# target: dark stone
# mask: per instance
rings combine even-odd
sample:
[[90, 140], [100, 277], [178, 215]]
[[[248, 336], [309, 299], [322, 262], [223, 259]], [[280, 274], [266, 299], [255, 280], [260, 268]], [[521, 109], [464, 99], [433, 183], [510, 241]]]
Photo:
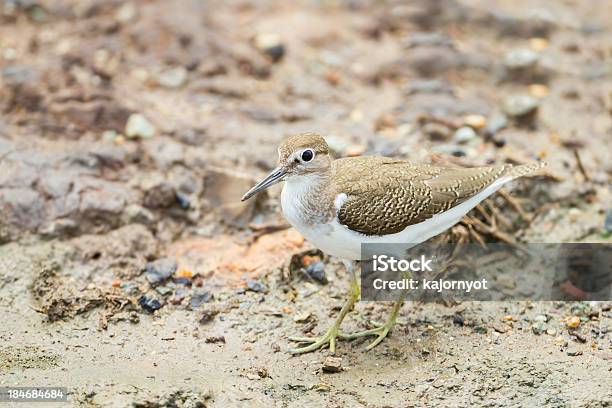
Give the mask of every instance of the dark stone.
[[187, 195], [177, 191], [175, 196], [176, 200], [179, 204], [182, 209], [187, 210], [189, 209], [191, 204], [190, 203], [189, 197]]
[[254, 280], [247, 280], [247, 289], [250, 291], [264, 293], [262, 292], [267, 292], [267, 286], [262, 283], [258, 281]]
[[196, 291], [192, 296], [190, 302], [190, 306], [193, 310], [194, 309], [198, 308], [202, 303], [207, 303], [211, 301], [214, 297], [212, 293], [208, 291]]
[[147, 279], [152, 285], [156, 285], [166, 280], [172, 276], [176, 271], [178, 266], [176, 260], [173, 258], [163, 258], [152, 262], [149, 262], [146, 266], [146, 275]]
[[317, 261], [310, 264], [305, 270], [307, 275], [314, 280], [327, 285], [328, 281], [325, 274], [325, 270], [324, 263], [320, 261]]
[[465, 323], [465, 319], [462, 315], [456, 314], [453, 318], [453, 322], [454, 324], [463, 326]]
[[174, 187], [170, 183], [166, 182], [162, 182], [153, 187], [147, 191], [144, 196], [143, 203], [145, 207], [152, 208], [167, 208], [173, 205], [176, 201], [176, 192]]
[[158, 299], [157, 298], [146, 295], [142, 295], [138, 300], [139, 305], [148, 313], [152, 313], [160, 309], [163, 305], [163, 303]]

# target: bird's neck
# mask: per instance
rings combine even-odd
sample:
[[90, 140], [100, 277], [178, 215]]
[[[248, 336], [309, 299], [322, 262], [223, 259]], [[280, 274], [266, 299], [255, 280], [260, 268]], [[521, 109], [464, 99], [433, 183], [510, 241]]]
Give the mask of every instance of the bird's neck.
[[333, 198], [331, 195], [330, 183], [331, 175], [328, 170], [327, 172], [308, 173], [301, 175], [295, 175], [287, 178], [283, 189], [282, 196], [283, 212], [291, 212], [295, 211], [300, 214], [303, 222], [311, 221], [322, 222], [332, 216], [331, 211], [333, 208]]

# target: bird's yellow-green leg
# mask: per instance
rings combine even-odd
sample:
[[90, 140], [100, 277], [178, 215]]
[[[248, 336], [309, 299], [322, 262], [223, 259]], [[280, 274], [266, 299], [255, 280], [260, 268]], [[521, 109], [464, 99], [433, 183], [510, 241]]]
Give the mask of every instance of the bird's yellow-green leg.
[[344, 262], [351, 275], [351, 286], [349, 290], [349, 295], [338, 316], [331, 327], [321, 336], [317, 337], [290, 337], [289, 340], [304, 343], [311, 343], [310, 345], [303, 347], [289, 350], [293, 354], [297, 354], [311, 352], [329, 344], [329, 349], [331, 354], [335, 354], [336, 338], [344, 338], [344, 334], [341, 334], [339, 330], [341, 324], [346, 315], [351, 311], [354, 305], [360, 296], [360, 287], [354, 274], [352, 262]]
[[385, 323], [381, 326], [371, 329], [360, 332], [348, 334], [343, 334], [339, 337], [349, 340], [361, 337], [373, 335], [379, 336], [365, 348], [368, 351], [377, 346], [387, 335], [392, 329], [395, 325], [398, 313], [404, 301], [403, 300], [399, 300], [395, 302], [390, 316]]
[[[403, 291], [400, 296], [400, 299], [395, 302], [390, 315], [386, 322], [381, 326], [360, 332], [348, 334], [342, 334], [340, 338], [349, 340], [372, 335], [377, 335], [378, 337], [366, 347], [366, 351], [368, 351], [379, 345], [392, 329], [396, 323], [397, 315], [403, 304], [407, 293]], [[405, 273], [403, 277], [406, 279], [410, 279], [412, 275], [409, 273]]]

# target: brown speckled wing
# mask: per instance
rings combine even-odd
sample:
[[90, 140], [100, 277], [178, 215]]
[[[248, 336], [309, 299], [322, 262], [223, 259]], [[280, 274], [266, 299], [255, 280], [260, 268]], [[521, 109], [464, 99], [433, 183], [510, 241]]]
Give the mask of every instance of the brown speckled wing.
[[467, 168], [452, 168], [421, 164], [412, 164], [407, 162], [381, 157], [360, 157], [334, 161], [335, 185], [336, 194], [346, 193], [348, 197], [338, 212], [339, 222], [352, 230], [368, 235], [384, 235], [400, 232], [410, 225], [417, 224], [451, 208], [478, 193], [508, 171], [506, 166]]

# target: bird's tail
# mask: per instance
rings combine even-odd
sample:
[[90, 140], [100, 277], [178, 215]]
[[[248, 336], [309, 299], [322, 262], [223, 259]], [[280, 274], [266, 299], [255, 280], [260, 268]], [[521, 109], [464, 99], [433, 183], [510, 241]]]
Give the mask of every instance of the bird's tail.
[[514, 179], [532, 174], [543, 168], [547, 166], [547, 163], [543, 161], [538, 161], [540, 162], [536, 162], [518, 166], [512, 166], [507, 168], [509, 169], [505, 172], [505, 176], [511, 177], [509, 179]]

